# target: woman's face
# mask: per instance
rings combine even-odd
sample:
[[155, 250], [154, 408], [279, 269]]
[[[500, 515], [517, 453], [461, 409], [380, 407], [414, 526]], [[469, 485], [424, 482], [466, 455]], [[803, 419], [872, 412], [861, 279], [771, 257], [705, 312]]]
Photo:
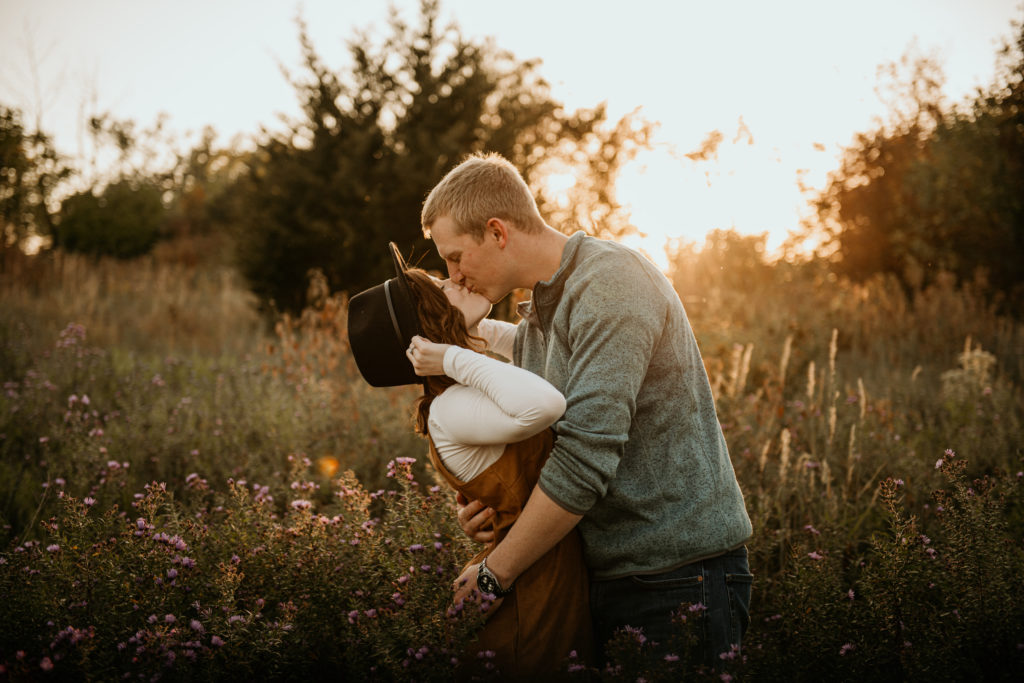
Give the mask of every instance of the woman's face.
[[462, 286], [456, 284], [450, 280], [435, 280], [436, 284], [440, 287], [452, 305], [463, 313], [468, 331], [474, 329], [490, 312], [492, 305], [488, 299], [480, 294], [474, 293]]

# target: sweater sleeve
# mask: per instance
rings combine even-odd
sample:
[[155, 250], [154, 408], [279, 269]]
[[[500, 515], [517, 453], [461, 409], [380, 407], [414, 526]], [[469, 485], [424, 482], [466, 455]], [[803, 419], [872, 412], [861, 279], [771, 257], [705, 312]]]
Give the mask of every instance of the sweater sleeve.
[[563, 383], [567, 404], [566, 414], [556, 427], [557, 437], [555, 447], [541, 474], [540, 485], [547, 495], [569, 511], [583, 515], [604, 496], [618, 469], [630, 432], [639, 392], [648, 371], [655, 347], [665, 325], [666, 302], [641, 268], [623, 266], [621, 262], [606, 262], [568, 284], [564, 294], [572, 303], [566, 309], [566, 316], [552, 334], [566, 339], [568, 358]]
[[565, 411], [565, 399], [559, 391], [542, 378], [528, 371], [464, 348], [452, 346], [444, 355], [444, 372], [459, 383], [447, 390], [432, 403], [430, 419], [442, 441], [471, 446], [478, 446], [513, 443], [533, 436], [554, 423]]

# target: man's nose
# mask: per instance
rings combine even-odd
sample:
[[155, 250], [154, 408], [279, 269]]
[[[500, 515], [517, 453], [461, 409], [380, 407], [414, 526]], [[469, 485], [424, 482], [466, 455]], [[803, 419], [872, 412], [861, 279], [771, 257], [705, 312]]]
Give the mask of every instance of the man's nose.
[[453, 264], [448, 265], [449, 279], [457, 285], [462, 286], [464, 283], [464, 276], [461, 272], [457, 265]]

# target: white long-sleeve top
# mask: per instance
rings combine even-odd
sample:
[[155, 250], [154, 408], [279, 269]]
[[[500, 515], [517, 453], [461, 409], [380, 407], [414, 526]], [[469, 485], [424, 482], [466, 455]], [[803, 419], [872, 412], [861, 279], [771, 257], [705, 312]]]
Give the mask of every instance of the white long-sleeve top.
[[[444, 373], [458, 382], [436, 397], [430, 407], [428, 430], [443, 464], [460, 481], [466, 482], [474, 478], [501, 457], [506, 445], [524, 440], [544, 430], [560, 418], [565, 410], [565, 397], [547, 381], [533, 373], [513, 365], [467, 349], [453, 346], [446, 351], [443, 361]], [[511, 358], [516, 325], [487, 319], [481, 322], [479, 332], [488, 342], [488, 349], [500, 355]]]

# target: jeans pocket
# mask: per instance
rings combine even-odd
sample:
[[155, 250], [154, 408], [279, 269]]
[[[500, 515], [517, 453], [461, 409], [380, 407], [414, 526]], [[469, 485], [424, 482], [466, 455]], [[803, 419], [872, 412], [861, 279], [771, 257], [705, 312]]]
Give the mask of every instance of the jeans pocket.
[[749, 614], [753, 577], [750, 573], [726, 573], [725, 578], [726, 587], [729, 599], [730, 617], [730, 634], [731, 644], [740, 644], [750, 624], [750, 618]]

